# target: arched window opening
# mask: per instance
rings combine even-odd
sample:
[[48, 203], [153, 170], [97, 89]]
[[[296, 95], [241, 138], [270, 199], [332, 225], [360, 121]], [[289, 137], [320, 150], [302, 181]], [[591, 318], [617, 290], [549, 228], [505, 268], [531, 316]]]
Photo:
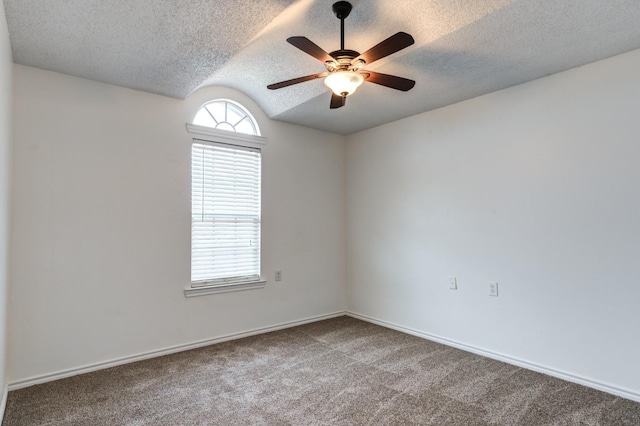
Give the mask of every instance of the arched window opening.
[[258, 125], [252, 115], [242, 106], [232, 101], [223, 99], [219, 99], [207, 103], [201, 107], [194, 119], [193, 124], [223, 130], [240, 133], [260, 136]]

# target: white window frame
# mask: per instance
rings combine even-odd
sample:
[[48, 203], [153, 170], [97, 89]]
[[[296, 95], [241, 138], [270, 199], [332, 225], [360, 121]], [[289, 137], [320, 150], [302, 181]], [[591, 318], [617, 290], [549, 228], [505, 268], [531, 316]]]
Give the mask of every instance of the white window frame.
[[[260, 135], [260, 129], [258, 124], [253, 115], [248, 110], [238, 103], [228, 99], [215, 99], [215, 100], [207, 102], [200, 107], [194, 118], [194, 125], [196, 120], [196, 119], [201, 112], [206, 112], [216, 124], [213, 128], [217, 128], [222, 125], [226, 125], [233, 128], [236, 133], [247, 133], [238, 130], [237, 128], [240, 123], [246, 119], [250, 123], [253, 130], [253, 135]], [[236, 109], [241, 111], [246, 116], [238, 122], [228, 122], [228, 112], [230, 104]], [[213, 104], [224, 105], [225, 112], [224, 117], [216, 116], [209, 110], [209, 105]], [[204, 125], [205, 127], [212, 128], [208, 126]], [[222, 131], [226, 129], [218, 129]]]
[[[267, 144], [267, 138], [261, 136], [239, 133], [186, 123], [187, 130], [190, 135], [189, 141], [190, 147], [193, 143], [198, 141], [216, 143], [248, 148], [252, 148], [261, 150]], [[190, 282], [190, 285], [183, 290], [186, 297], [191, 297], [212, 294], [263, 288], [267, 284], [261, 270], [259, 280], [245, 281], [231, 281], [227, 283], [203, 284], [201, 282], [195, 283]]]

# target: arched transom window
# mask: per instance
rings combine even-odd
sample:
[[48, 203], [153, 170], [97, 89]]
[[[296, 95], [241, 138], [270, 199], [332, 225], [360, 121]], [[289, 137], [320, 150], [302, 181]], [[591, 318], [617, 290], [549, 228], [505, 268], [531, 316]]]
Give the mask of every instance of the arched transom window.
[[260, 135], [258, 126], [254, 118], [247, 110], [237, 103], [227, 100], [219, 99], [207, 103], [203, 105], [196, 115], [193, 124], [223, 130], [253, 135]]

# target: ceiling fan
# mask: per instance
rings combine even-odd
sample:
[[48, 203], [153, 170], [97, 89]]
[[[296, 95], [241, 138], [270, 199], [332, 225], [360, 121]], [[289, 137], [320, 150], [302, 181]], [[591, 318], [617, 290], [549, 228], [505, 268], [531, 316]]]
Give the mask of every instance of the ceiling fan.
[[306, 37], [298, 36], [288, 38], [287, 42], [324, 63], [326, 71], [321, 73], [305, 76], [268, 85], [267, 88], [273, 90], [324, 77], [324, 84], [332, 90], [332, 95], [330, 105], [331, 109], [339, 108], [345, 105], [347, 96], [353, 94], [360, 85], [366, 81], [406, 92], [415, 86], [415, 81], [400, 77], [361, 69], [365, 66], [414, 44], [414, 40], [412, 36], [404, 32], [399, 32], [386, 39], [362, 54], [353, 50], [344, 50], [344, 21], [352, 11], [352, 5], [346, 1], [338, 1], [332, 5], [333, 11], [341, 23], [341, 48], [329, 54]]

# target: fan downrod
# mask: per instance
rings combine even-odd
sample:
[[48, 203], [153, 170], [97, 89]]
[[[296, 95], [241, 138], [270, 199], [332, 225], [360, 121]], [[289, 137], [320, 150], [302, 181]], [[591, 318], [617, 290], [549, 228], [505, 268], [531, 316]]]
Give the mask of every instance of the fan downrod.
[[335, 3], [334, 3], [332, 7], [332, 9], [334, 13], [338, 19], [342, 20], [348, 17], [352, 9], [352, 4], [346, 1], [339, 1]]

